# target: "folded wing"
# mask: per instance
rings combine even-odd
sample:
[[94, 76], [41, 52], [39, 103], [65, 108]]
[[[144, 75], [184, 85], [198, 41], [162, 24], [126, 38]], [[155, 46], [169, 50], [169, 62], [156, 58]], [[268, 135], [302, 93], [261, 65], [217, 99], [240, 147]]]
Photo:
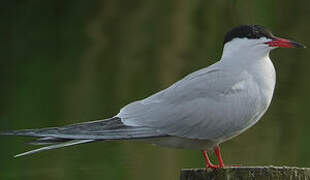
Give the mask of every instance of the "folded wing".
[[[195, 139], [205, 139], [209, 140], [224, 139], [235, 135], [251, 125], [265, 112], [266, 104], [261, 103], [262, 95], [258, 86], [251, 75], [246, 72], [227, 73], [224, 69], [223, 71], [214, 64], [214, 65], [191, 74], [166, 89], [143, 100], [134, 102], [124, 107], [117, 116], [127, 125], [136, 126], [147, 126], [158, 130], [162, 133], [174, 136]], [[257, 112], [263, 112], [258, 115]]]

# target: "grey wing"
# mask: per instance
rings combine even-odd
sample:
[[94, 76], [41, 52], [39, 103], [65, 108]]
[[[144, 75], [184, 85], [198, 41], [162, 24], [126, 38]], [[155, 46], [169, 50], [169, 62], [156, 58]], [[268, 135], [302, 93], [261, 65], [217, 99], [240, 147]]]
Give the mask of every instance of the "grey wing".
[[198, 139], [219, 139], [229, 137], [249, 126], [262, 114], [256, 114], [264, 107], [260, 105], [260, 92], [258, 87], [255, 83], [250, 75], [246, 73], [241, 74], [237, 73], [235, 78], [230, 74], [225, 74], [225, 72], [215, 66], [201, 70], [188, 76], [166, 89], [143, 100], [134, 102], [124, 107], [117, 116], [122, 118], [124, 124], [135, 126], [142, 126], [151, 127], [159, 130], [160, 132], [174, 136]]
[[18, 157], [48, 150], [61, 148], [75, 145], [88, 143], [97, 141], [112, 140], [119, 140], [134, 139], [149, 138], [166, 136], [168, 135], [160, 133], [152, 128], [144, 127], [135, 127], [124, 125], [119, 117], [114, 117], [109, 119], [76, 124], [60, 127], [47, 128], [39, 129], [31, 129], [19, 130], [0, 132], [0, 135], [25, 136], [37, 137], [40, 138], [34, 141], [30, 142], [30, 144], [37, 145], [50, 145], [45, 147], [44, 147], [23, 153], [17, 155], [14, 157]]
[[63, 141], [60, 139], [68, 140], [73, 140], [71, 139], [80, 140], [90, 139], [95, 140], [111, 140], [134, 139], [163, 136], [164, 135], [151, 128], [140, 126], [141, 127], [136, 127], [124, 125], [119, 117], [115, 117], [109, 119], [87, 122], [75, 124], [59, 127], [46, 128], [38, 129], [29, 129], [0, 132], [1, 135], [26, 136], [37, 137], [41, 137], [36, 141], [32, 142], [32, 144], [45, 144], [43, 143], [51, 144], [61, 142]]

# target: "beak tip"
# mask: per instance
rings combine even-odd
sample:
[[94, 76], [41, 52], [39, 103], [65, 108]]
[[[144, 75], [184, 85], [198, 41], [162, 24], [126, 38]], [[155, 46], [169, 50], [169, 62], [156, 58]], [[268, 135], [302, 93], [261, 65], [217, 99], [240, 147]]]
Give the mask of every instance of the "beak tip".
[[300, 48], [304, 48], [302, 49], [308, 48], [304, 45], [300, 44], [300, 45], [295, 47]]
[[292, 46], [296, 48], [306, 48], [306, 46], [302, 44], [292, 41], [291, 42]]
[[303, 49], [307, 48], [307, 47], [303, 45], [299, 48], [303, 48]]

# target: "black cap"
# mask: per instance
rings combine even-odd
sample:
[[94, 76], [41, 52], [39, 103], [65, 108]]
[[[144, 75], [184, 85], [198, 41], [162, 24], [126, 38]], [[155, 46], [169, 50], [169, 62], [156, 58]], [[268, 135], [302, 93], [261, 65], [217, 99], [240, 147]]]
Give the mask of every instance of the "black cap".
[[262, 37], [265, 37], [270, 39], [274, 39], [275, 37], [269, 30], [262, 26], [258, 25], [242, 25], [232, 29], [232, 30], [227, 33], [224, 39], [224, 44], [234, 39], [235, 38], [243, 38], [254, 39], [258, 39]]

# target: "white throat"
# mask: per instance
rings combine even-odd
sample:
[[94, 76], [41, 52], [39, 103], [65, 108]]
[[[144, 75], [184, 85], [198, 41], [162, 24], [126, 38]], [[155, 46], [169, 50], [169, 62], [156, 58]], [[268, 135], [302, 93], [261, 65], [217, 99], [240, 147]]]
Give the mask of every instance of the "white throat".
[[275, 70], [272, 62], [269, 57], [269, 53], [273, 48], [264, 43], [270, 41], [269, 39], [265, 38], [255, 39], [237, 38], [225, 44], [222, 57], [220, 61], [221, 62], [221, 66], [228, 70], [231, 74], [235, 76], [241, 73], [245, 72], [249, 74], [252, 78], [254, 83], [258, 85], [264, 95], [268, 100], [268, 106], [271, 100], [275, 84], [276, 79], [275, 74]]

